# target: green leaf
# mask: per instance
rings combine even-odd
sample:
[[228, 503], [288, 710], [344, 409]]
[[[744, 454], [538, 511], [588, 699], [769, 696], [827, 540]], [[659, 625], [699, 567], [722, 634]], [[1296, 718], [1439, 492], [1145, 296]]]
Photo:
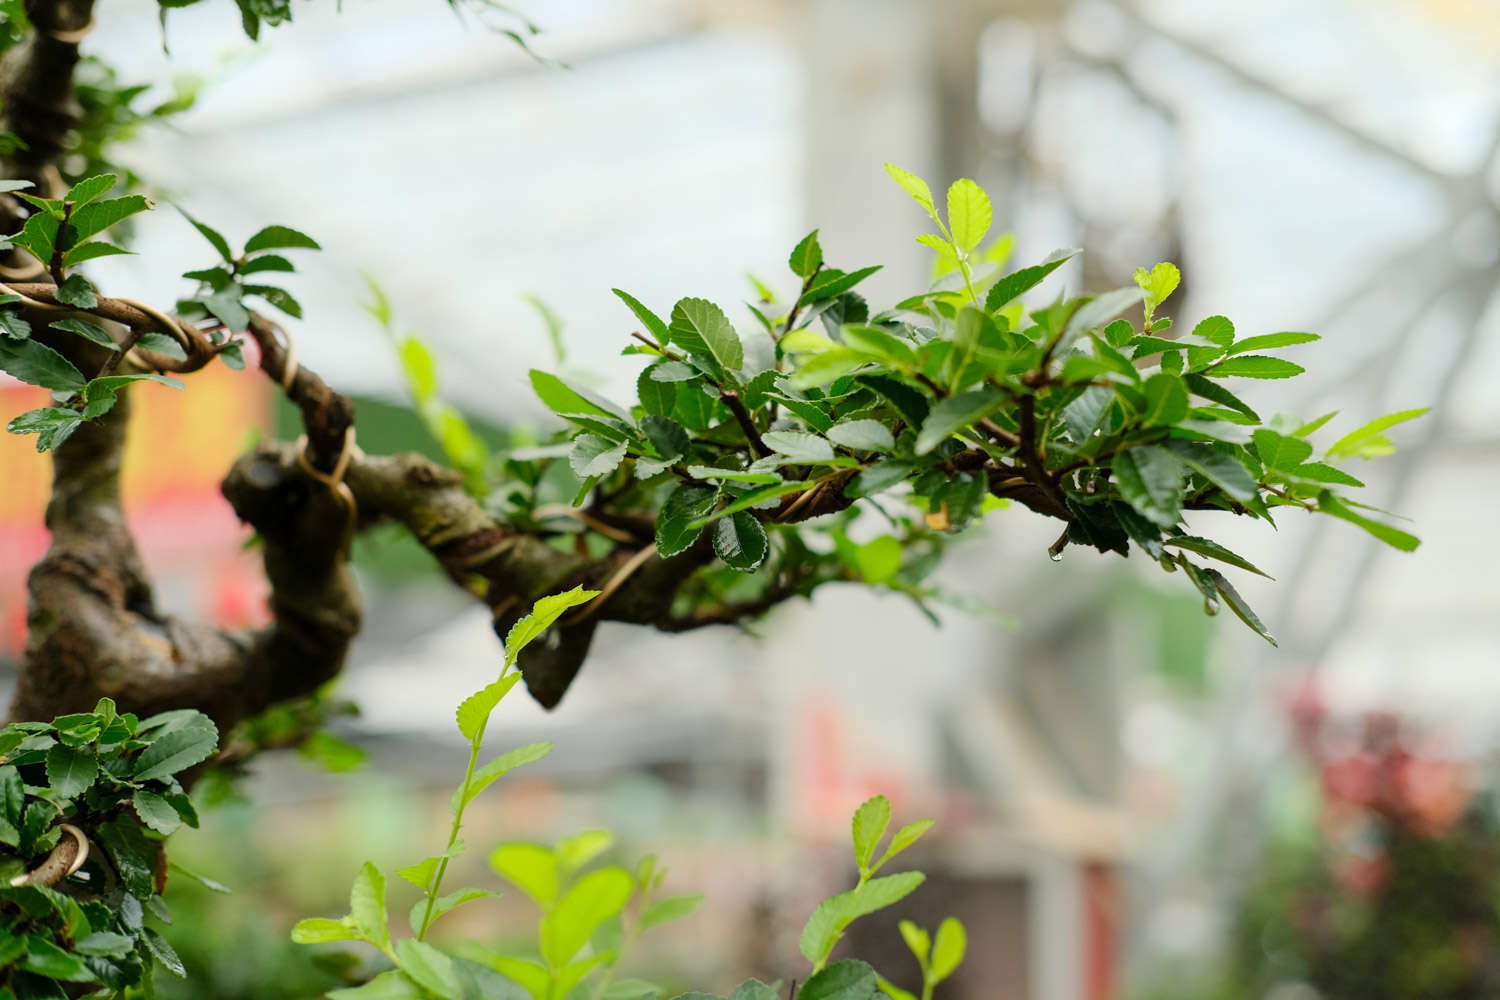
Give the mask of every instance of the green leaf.
[[875, 326], [863, 324], [847, 324], [840, 329], [840, 338], [845, 346], [907, 369], [915, 369], [917, 362], [915, 353], [908, 343]]
[[736, 331], [722, 310], [712, 302], [697, 298], [685, 298], [678, 301], [673, 309], [670, 328], [671, 340], [690, 352], [710, 357], [727, 371], [737, 371], [743, 364], [743, 346]]
[[648, 415], [670, 416], [674, 410], [677, 392], [676, 387], [669, 381], [663, 381], [652, 377], [653, 367], [642, 370], [637, 380], [637, 392], [642, 407]]
[[801, 390], [819, 388], [871, 362], [869, 356], [862, 351], [846, 348], [836, 348], [800, 360], [789, 381], [793, 388]]
[[1310, 435], [1323, 426], [1338, 415], [1339, 411], [1335, 410], [1327, 413], [1307, 423], [1301, 425], [1293, 432], [1294, 436], [1301, 437], [1305, 437]]
[[868, 277], [881, 269], [880, 264], [845, 273], [836, 269], [824, 269], [814, 278], [808, 289], [798, 300], [798, 305], [806, 305], [836, 297], [847, 292]]
[[906, 872], [871, 879], [854, 889], [829, 898], [819, 904], [805, 925], [800, 938], [800, 950], [807, 960], [816, 964], [826, 959], [847, 926], [855, 919], [894, 904], [921, 885], [925, 878], [921, 872]]
[[845, 488], [845, 495], [852, 498], [871, 496], [903, 481], [914, 471], [915, 467], [910, 463], [902, 461], [882, 461], [868, 467], [849, 481]]
[[671, 339], [668, 327], [658, 316], [629, 294], [618, 288], [610, 290], [625, 303], [647, 329], [660, 345], [666, 345]]
[[877, 795], [865, 801], [856, 809], [852, 819], [852, 838], [857, 866], [862, 875], [866, 873], [874, 856], [874, 851], [885, 831], [890, 819], [891, 811], [889, 799], [882, 795]]
[[121, 255], [132, 255], [133, 251], [128, 250], [104, 241], [91, 241], [76, 245], [64, 253], [63, 260], [64, 267], [72, 267], [94, 259], [110, 256]]
[[877, 975], [877, 981], [881, 992], [893, 1000], [918, 1000], [917, 996], [891, 983], [887, 980]]
[[286, 257], [276, 254], [266, 254], [246, 261], [238, 267], [238, 272], [241, 276], [264, 272], [272, 272], [291, 273], [295, 272], [295, 266]]
[[26, 249], [45, 266], [49, 266], [56, 247], [59, 224], [57, 218], [48, 212], [38, 212], [28, 217], [20, 233], [9, 238], [13, 243]]
[[1306, 462], [1293, 468], [1284, 470], [1286, 476], [1320, 483], [1349, 486], [1359, 488], [1365, 485], [1362, 481], [1338, 468], [1319, 462]]
[[888, 453], [895, 449], [895, 441], [891, 432], [882, 422], [872, 419], [861, 419], [842, 422], [831, 427], [826, 435], [834, 443], [855, 451], [868, 451]]
[[812, 481], [782, 482], [778, 481], [742, 495], [732, 503], [722, 508], [715, 510], [709, 515], [693, 523], [690, 527], [701, 527], [740, 511], [747, 510], [791, 494], [799, 492], [814, 485]]
[[356, 987], [329, 991], [326, 995], [329, 1000], [426, 1000], [421, 988], [403, 972], [391, 969]]
[[816, 273], [823, 261], [823, 254], [818, 239], [818, 230], [815, 229], [800, 241], [790, 254], [788, 263], [791, 270], [797, 276], [805, 279]]
[[133, 215], [152, 208], [148, 199], [140, 195], [129, 195], [124, 197], [92, 202], [71, 213], [62, 235], [62, 243], [65, 248], [74, 246]]
[[1322, 490], [1318, 498], [1318, 510], [1322, 512], [1356, 525], [1386, 544], [1402, 551], [1414, 551], [1420, 544], [1420, 540], [1415, 536], [1378, 521], [1364, 517], [1348, 507], [1330, 491]]
[[1269, 579], [1273, 578], [1242, 557], [1214, 541], [1196, 536], [1181, 535], [1164, 538], [1161, 544], [1174, 546], [1227, 563]]
[[1113, 461], [1112, 474], [1121, 496], [1131, 507], [1148, 520], [1162, 527], [1172, 527], [1180, 519], [1183, 490], [1183, 467], [1172, 452], [1156, 446], [1143, 446], [1120, 452]]
[[641, 913], [639, 927], [641, 931], [688, 916], [700, 906], [704, 899], [702, 894], [666, 898], [653, 903], [645, 908]]
[[1283, 471], [1291, 469], [1305, 462], [1312, 455], [1313, 447], [1311, 443], [1301, 438], [1285, 436], [1273, 430], [1263, 428], [1253, 432], [1253, 440], [1256, 451], [1261, 461], [1267, 468]]
[[507, 665], [513, 664], [520, 651], [547, 629], [565, 612], [571, 608], [587, 603], [601, 592], [576, 586], [570, 590], [538, 599], [535, 603], [531, 612], [511, 627], [504, 641]]
[[457, 726], [462, 736], [467, 740], [474, 741], [482, 731], [492, 711], [522, 676], [517, 672], [511, 672], [469, 696], [459, 705], [456, 711]]
[[179, 207], [179, 211], [202, 236], [209, 242], [225, 263], [233, 263], [234, 255], [227, 240], [217, 231], [198, 220]]
[[489, 863], [494, 870], [519, 888], [545, 911], [551, 909], [557, 898], [560, 888], [557, 857], [554, 852], [540, 845], [527, 842], [513, 842], [499, 844], [490, 854]]
[[587, 873], [570, 888], [543, 919], [540, 929], [540, 951], [543, 958], [553, 969], [565, 967], [586, 943], [600, 924], [619, 913], [634, 892], [634, 883], [629, 873], [618, 867], [606, 867]]
[[989, 196], [975, 181], [962, 177], [950, 186], [947, 193], [947, 210], [950, 233], [955, 244], [964, 254], [972, 251], [983, 239], [990, 227], [992, 219], [992, 208]]
[[109, 333], [94, 323], [80, 319], [62, 319], [49, 324], [53, 328], [77, 334], [92, 342], [104, 347], [115, 348], [115, 344]]
[[1236, 355], [1251, 351], [1266, 350], [1315, 342], [1321, 339], [1318, 335], [1304, 332], [1281, 332], [1247, 338], [1233, 344], [1228, 351], [1229, 356]]
[[205, 716], [199, 715], [189, 725], [158, 735], [136, 760], [133, 777], [137, 782], [165, 778], [203, 761], [213, 754], [218, 740], [217, 727]]
[[1201, 374], [1188, 374], [1182, 377], [1187, 387], [1192, 393], [1236, 411], [1258, 423], [1260, 419], [1257, 413], [1226, 388]]
[[531, 384], [538, 397], [552, 411], [561, 415], [576, 414], [589, 414], [629, 421], [629, 416], [622, 408], [608, 401], [568, 385], [553, 375], [533, 368], [530, 372]]
[[1233, 341], [1235, 328], [1232, 322], [1227, 318], [1221, 315], [1214, 315], [1204, 319], [1197, 324], [1193, 331], [1193, 335], [1223, 348], [1229, 347]]
[[1206, 369], [1205, 374], [1214, 377], [1222, 377], [1235, 376], [1262, 379], [1277, 379], [1293, 377], [1303, 373], [1305, 369], [1289, 361], [1262, 355], [1238, 355], [1219, 362]]
[[778, 1000], [778, 994], [773, 987], [755, 979], [751, 979], [739, 984], [726, 1000]]
[[940, 222], [929, 186], [923, 179], [913, 173], [888, 162], [883, 165], [889, 176], [920, 205], [925, 209], [935, 222]]
[[23, 382], [60, 392], [72, 393], [82, 389], [86, 382], [82, 374], [58, 352], [35, 340], [15, 340], [0, 337], [0, 369]]
[[804, 463], [817, 463], [831, 460], [835, 457], [833, 447], [827, 440], [812, 434], [796, 431], [770, 431], [762, 436], [763, 442], [777, 454], [784, 455], [794, 461]]
[[1166, 300], [1178, 286], [1180, 282], [1180, 273], [1177, 267], [1169, 262], [1163, 262], [1155, 265], [1149, 272], [1144, 268], [1137, 268], [1133, 278], [1145, 295], [1146, 305], [1146, 314], [1148, 322], [1156, 307]]
[[248, 284], [243, 286], [244, 293], [258, 296], [277, 309], [295, 318], [303, 318], [303, 312], [301, 304], [287, 291], [279, 287], [256, 284]]
[[769, 542], [765, 530], [760, 521], [748, 512], [739, 512], [717, 521], [714, 526], [713, 547], [716, 555], [729, 566], [742, 572], [749, 572], [759, 567], [765, 560], [769, 552]]
[[846, 959], [835, 963], [813, 975], [798, 991], [798, 1000], [874, 1000], [879, 994], [878, 978], [873, 968], [863, 961]]
[[655, 541], [661, 558], [669, 558], [686, 550], [697, 540], [703, 528], [691, 526], [712, 512], [717, 496], [716, 490], [703, 487], [684, 485], [678, 487], [663, 504], [657, 516], [655, 531]]
[[121, 934], [109, 932], [94, 932], [76, 942], [73, 949], [78, 953], [85, 955], [98, 955], [122, 957], [133, 950], [135, 943], [131, 938]]
[[[28, 938], [28, 952], [18, 964], [18, 968], [49, 979], [73, 982], [87, 982], [95, 979], [94, 975], [77, 956], [67, 953], [47, 939], [33, 935]], [[28, 996], [61, 997], [67, 995], [61, 992], [49, 993], [27, 994]]]
[[132, 796], [133, 807], [143, 823], [160, 834], [169, 835], [177, 830], [182, 824], [182, 818], [179, 813], [164, 796], [145, 789], [138, 789]]
[[[499, 898], [501, 894], [488, 890], [469, 888], [445, 894], [437, 899], [433, 904], [429, 925], [448, 912], [464, 904], [481, 899]], [[424, 897], [415, 903], [410, 911], [409, 920], [413, 933], [417, 933], [426, 914], [427, 901]]]
[[[1350, 432], [1329, 447], [1325, 456], [1332, 459], [1388, 453], [1390, 449], [1382, 436], [1382, 432], [1398, 424], [1419, 417], [1428, 412], [1427, 407], [1391, 413], [1376, 419]], [[1373, 452], [1369, 450], [1372, 444], [1378, 445]], [[0, 367], [3, 367], [3, 357], [0, 357]]]
[[1159, 372], [1146, 379], [1142, 387], [1147, 402], [1141, 418], [1144, 426], [1171, 426], [1187, 418], [1189, 409], [1188, 394], [1182, 378], [1176, 375]]
[[1168, 446], [1174, 455], [1196, 473], [1218, 486], [1229, 496], [1243, 503], [1253, 501], [1257, 495], [1257, 485], [1254, 478], [1240, 461], [1232, 456], [1215, 450], [1212, 446], [1203, 443], [1178, 440], [1168, 441]]
[[49, 748], [45, 760], [45, 768], [48, 782], [56, 793], [63, 798], [73, 799], [92, 785], [98, 773], [98, 765], [94, 754], [78, 747], [71, 747], [60, 744]]
[[63, 200], [72, 203], [75, 211], [96, 198], [106, 193], [114, 187], [117, 177], [113, 174], [102, 174], [83, 179], [73, 185], [65, 196]]
[[309, 944], [355, 940], [361, 940], [360, 933], [351, 918], [347, 916], [339, 920], [323, 918], [309, 918], [301, 920], [292, 928], [291, 939], [294, 943]]
[[894, 836], [875, 868], [879, 868], [908, 848], [913, 844], [934, 825], [935, 820], [930, 818], [924, 818], [905, 825]]
[[59, 303], [85, 310], [96, 308], [98, 302], [93, 287], [80, 273], [68, 276], [61, 285], [56, 288], [54, 294]]
[[5, 310], [0, 310], [0, 335], [17, 340], [27, 339], [31, 333], [31, 325], [16, 312]]
[[[688, 434], [681, 425], [665, 417], [654, 415], [647, 415], [642, 419], [640, 426], [647, 439], [665, 460], [679, 460], [687, 451], [691, 442]], [[656, 383], [669, 390], [672, 388], [670, 384]]]
[[537, 962], [503, 955], [491, 955], [486, 957], [486, 964], [521, 986], [536, 1000], [546, 1000], [551, 994], [553, 979], [547, 969]]
[[583, 479], [607, 475], [618, 467], [625, 457], [627, 445], [623, 442], [617, 443], [593, 434], [581, 434], [575, 440], [569, 457], [570, 465], [576, 475]]
[[882, 584], [893, 578], [900, 568], [903, 556], [900, 540], [892, 536], [881, 536], [857, 547], [854, 551], [855, 567], [866, 582], [872, 584]]
[[999, 389], [988, 388], [961, 393], [945, 398], [933, 406], [918, 435], [914, 448], [917, 455], [927, 454], [958, 431], [972, 425], [1003, 405], [1008, 396]]
[[362, 866], [351, 888], [350, 899], [350, 916], [363, 939], [385, 951], [390, 952], [390, 941], [387, 918], [384, 876], [373, 862], [366, 861]]
[[[518, 767], [542, 759], [551, 751], [553, 743], [545, 741], [539, 741], [513, 749], [495, 758], [477, 770], [469, 782], [467, 797], [463, 799], [463, 805], [471, 801], [492, 783]], [[456, 790], [450, 804], [455, 812], [459, 804], [459, 790]]]
[[162, 935], [150, 927], [144, 929], [143, 934], [146, 945], [151, 954], [169, 972], [179, 978], [186, 978], [186, 968], [175, 951]]
[[950, 976], [962, 961], [966, 950], [966, 935], [964, 925], [955, 918], [950, 917], [943, 920], [938, 929], [933, 946], [931, 965], [929, 970], [930, 980], [934, 983], [940, 982]]
[[262, 229], [249, 239], [244, 248], [247, 255], [263, 250], [282, 248], [303, 248], [321, 250], [320, 245], [310, 237], [296, 230], [285, 226], [273, 225]]
[[462, 995], [462, 988], [455, 972], [452, 960], [434, 947], [424, 942], [408, 938], [397, 942], [397, 957], [403, 971], [420, 986], [448, 1000], [458, 1000]]
[[1228, 580], [1216, 570], [1205, 568], [1202, 572], [1206, 575], [1234, 614], [1250, 628], [1265, 639], [1274, 647], [1278, 645], [1275, 638]]

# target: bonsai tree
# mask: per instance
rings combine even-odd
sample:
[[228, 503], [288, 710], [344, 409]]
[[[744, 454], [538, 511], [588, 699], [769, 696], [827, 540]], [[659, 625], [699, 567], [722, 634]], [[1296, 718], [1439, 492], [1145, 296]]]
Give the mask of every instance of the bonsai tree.
[[[152, 208], [147, 181], [109, 164], [110, 149], [144, 119], [173, 113], [183, 100], [142, 111], [139, 88], [118, 85], [110, 69], [80, 54], [93, 24], [93, 0], [4, 2], [0, 230], [8, 235], [0, 294], [0, 371], [53, 392], [50, 406], [6, 416], [10, 433], [33, 435], [55, 476], [46, 515], [52, 546], [29, 574], [28, 638], [10, 719], [37, 725], [33, 740], [97, 748], [89, 760], [108, 774], [104, 745], [135, 761], [165, 732], [178, 752], [144, 770], [163, 785], [152, 791], [183, 818], [180, 773], [210, 756], [216, 736], [270, 708], [309, 697], [342, 669], [362, 612], [348, 563], [352, 536], [389, 521], [405, 527], [449, 578], [492, 611], [497, 636], [505, 637], [543, 596], [583, 587], [597, 593], [560, 616], [515, 659], [529, 694], [550, 709], [576, 680], [601, 621], [627, 622], [667, 633], [745, 622], [832, 581], [898, 590], [923, 607], [935, 594], [927, 578], [950, 542], [985, 516], [1040, 516], [1058, 522], [1052, 557], [1070, 546], [1151, 560], [1201, 594], [1208, 614], [1224, 608], [1270, 642], [1272, 636], [1225, 573], [1263, 571], [1207, 536], [1216, 512], [1263, 521], [1315, 513], [1342, 519], [1405, 551], [1418, 544], [1349, 495], [1363, 485], [1339, 463], [1389, 451], [1386, 429], [1422, 411], [1385, 415], [1322, 444], [1334, 414], [1261, 417], [1273, 396], [1244, 390], [1303, 372], [1278, 352], [1318, 339], [1304, 332], [1240, 333], [1225, 316], [1207, 316], [1185, 331], [1157, 312], [1179, 282], [1172, 263], [1140, 268], [1131, 287], [1086, 294], [1037, 288], [1078, 251], [1064, 249], [1031, 266], [1006, 267], [1009, 238], [992, 239], [991, 200], [974, 180], [955, 180], [940, 203], [923, 180], [891, 163], [892, 212], [907, 211], [935, 259], [934, 282], [893, 303], [867, 303], [859, 288], [879, 264], [825, 261], [816, 230], [790, 249], [787, 273], [740, 317], [690, 293], [669, 307], [620, 291], [619, 345], [642, 363], [634, 399], [608, 400], [541, 370], [530, 373], [532, 389], [566, 426], [541, 447], [490, 454], [438, 393], [437, 361], [418, 340], [396, 337], [415, 405], [450, 461], [361, 450], [356, 412], [335, 371], [316, 372], [296, 360], [298, 302], [273, 282], [318, 242], [278, 219], [239, 243], [190, 216], [204, 240], [202, 267], [186, 273], [177, 303], [148, 303], [90, 281], [87, 262], [121, 251], [121, 222]], [[133, 383], [152, 380], [191, 393], [193, 374], [214, 363], [246, 368], [295, 403], [305, 431], [296, 441], [262, 441], [224, 475], [223, 497], [258, 536], [270, 589], [270, 625], [247, 631], [176, 619], [159, 607], [121, 511], [119, 480]], [[237, 0], [249, 36], [291, 18], [287, 3]], [[38, 812], [26, 849], [77, 850]], [[866, 509], [887, 526], [875, 541], [855, 545], [845, 530]], [[56, 884], [66, 865], [29, 870], [34, 884]]]

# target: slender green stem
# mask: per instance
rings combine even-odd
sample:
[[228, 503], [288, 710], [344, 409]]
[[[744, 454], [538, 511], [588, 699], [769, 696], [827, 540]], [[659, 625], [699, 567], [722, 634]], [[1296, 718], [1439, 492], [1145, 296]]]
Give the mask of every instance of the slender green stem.
[[438, 864], [427, 892], [427, 903], [417, 936], [418, 941], [423, 940], [433, 918], [433, 911], [449, 862], [452, 849], [457, 841], [468, 796], [487, 723], [482, 724], [471, 743], [470, 753], [465, 775], [462, 783], [448, 842]]

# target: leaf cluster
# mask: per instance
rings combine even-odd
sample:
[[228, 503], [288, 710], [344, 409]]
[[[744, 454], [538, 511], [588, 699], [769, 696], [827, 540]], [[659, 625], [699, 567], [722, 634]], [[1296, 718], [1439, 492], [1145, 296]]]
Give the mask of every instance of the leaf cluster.
[[[145, 924], [146, 913], [170, 924], [170, 912], [159, 894], [166, 876], [160, 841], [182, 825], [197, 826], [198, 816], [177, 775], [209, 758], [219, 738], [213, 722], [195, 710], [170, 711], [144, 719], [117, 713], [113, 702], [103, 698], [93, 711], [60, 717], [50, 723], [15, 723], [0, 731], [0, 964], [0, 999], [63, 996], [61, 983], [80, 984], [93, 996], [110, 996], [146, 981], [155, 962], [181, 976], [183, 965], [157, 930]], [[68, 835], [62, 824], [81, 829], [92, 847], [85, 865], [53, 886], [30, 884], [26, 879]]]

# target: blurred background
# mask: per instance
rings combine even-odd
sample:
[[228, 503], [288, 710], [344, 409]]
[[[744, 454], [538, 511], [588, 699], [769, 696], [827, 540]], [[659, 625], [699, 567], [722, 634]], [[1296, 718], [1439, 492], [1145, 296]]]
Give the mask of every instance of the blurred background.
[[[88, 44], [140, 82], [202, 84], [200, 102], [171, 127], [144, 131], [125, 156], [150, 185], [238, 242], [268, 221], [302, 228], [325, 247], [291, 282], [308, 318], [292, 327], [300, 359], [359, 397], [365, 449], [434, 448], [411, 413], [386, 335], [362, 310], [367, 274], [388, 291], [398, 322], [434, 346], [446, 394], [498, 445], [552, 427], [525, 376], [538, 365], [623, 396], [639, 364], [618, 354], [635, 322], [608, 289], [624, 288], [660, 312], [684, 294], [715, 299], [743, 323], [751, 273], [789, 295], [786, 252], [814, 226], [833, 266], [886, 265], [868, 285], [876, 301], [926, 284], [923, 216], [880, 167], [890, 159], [941, 185], [971, 175], [990, 191], [1020, 267], [1063, 245], [1088, 248], [1062, 280], [1091, 293], [1128, 283], [1135, 266], [1174, 259], [1185, 277], [1171, 310], [1188, 322], [1223, 312], [1244, 335], [1294, 329], [1324, 336], [1291, 355], [1313, 374], [1247, 391], [1261, 413], [1340, 414], [1348, 428], [1395, 409], [1433, 407], [1396, 434], [1400, 452], [1358, 470], [1373, 503], [1411, 518], [1424, 545], [1404, 556], [1328, 519], [1213, 528], [1278, 579], [1240, 584], [1281, 642], [1274, 650], [1151, 567], [1071, 551], [1060, 565], [1045, 556], [1055, 528], [1021, 509], [991, 515], [942, 572], [947, 589], [970, 599], [936, 627], [896, 595], [843, 586], [777, 610], [753, 629], [668, 637], [605, 625], [578, 685], [553, 715], [513, 697], [490, 728], [496, 746], [551, 738], [558, 748], [481, 799], [469, 844], [612, 828], [626, 857], [654, 850], [671, 869], [670, 888], [709, 895], [690, 925], [636, 963], [668, 982], [723, 991], [745, 976], [802, 976], [795, 938], [815, 899], [848, 884], [847, 816], [869, 794], [890, 795], [898, 822], [931, 814], [939, 825], [915, 853], [930, 882], [898, 910], [930, 926], [952, 913], [970, 926], [969, 960], [940, 996], [992, 1000], [1450, 998], [1500, 996], [1500, 821], [1493, 812], [1500, 716], [1500, 350], [1492, 304], [1500, 266], [1500, 4], [1481, 0], [761, 0], [559, 0], [530, 6], [541, 60], [433, 0], [303, 5], [260, 49], [245, 41], [227, 4], [171, 12], [163, 41], [154, 3], [113, 0]], [[358, 705], [312, 753], [260, 757], [245, 780], [173, 854], [235, 890], [222, 902], [178, 887], [176, 942], [196, 977], [172, 996], [313, 996], [337, 981], [336, 961], [285, 943], [297, 916], [338, 911], [360, 858], [390, 869], [430, 852], [463, 760], [452, 707], [500, 664], [488, 618], [392, 536], [359, 545], [368, 623], [336, 696]], [[250, 623], [263, 616], [260, 574], [215, 486], [251, 426], [291, 428], [260, 378], [218, 370], [184, 394], [156, 393], [137, 435], [171, 434], [181, 447], [168, 463], [141, 449], [129, 467], [130, 512], [167, 604], [179, 612]], [[23, 439], [0, 440], [0, 660], [13, 664], [24, 634], [24, 570], [43, 549], [47, 467]], [[166, 206], [139, 225], [138, 257], [99, 262], [104, 289], [169, 303], [212, 251]], [[523, 935], [531, 916], [510, 898], [456, 914], [451, 930], [497, 940]], [[869, 920], [850, 942], [897, 984], [914, 978], [892, 921]], [[476, 848], [466, 862], [477, 885], [496, 883]]]

